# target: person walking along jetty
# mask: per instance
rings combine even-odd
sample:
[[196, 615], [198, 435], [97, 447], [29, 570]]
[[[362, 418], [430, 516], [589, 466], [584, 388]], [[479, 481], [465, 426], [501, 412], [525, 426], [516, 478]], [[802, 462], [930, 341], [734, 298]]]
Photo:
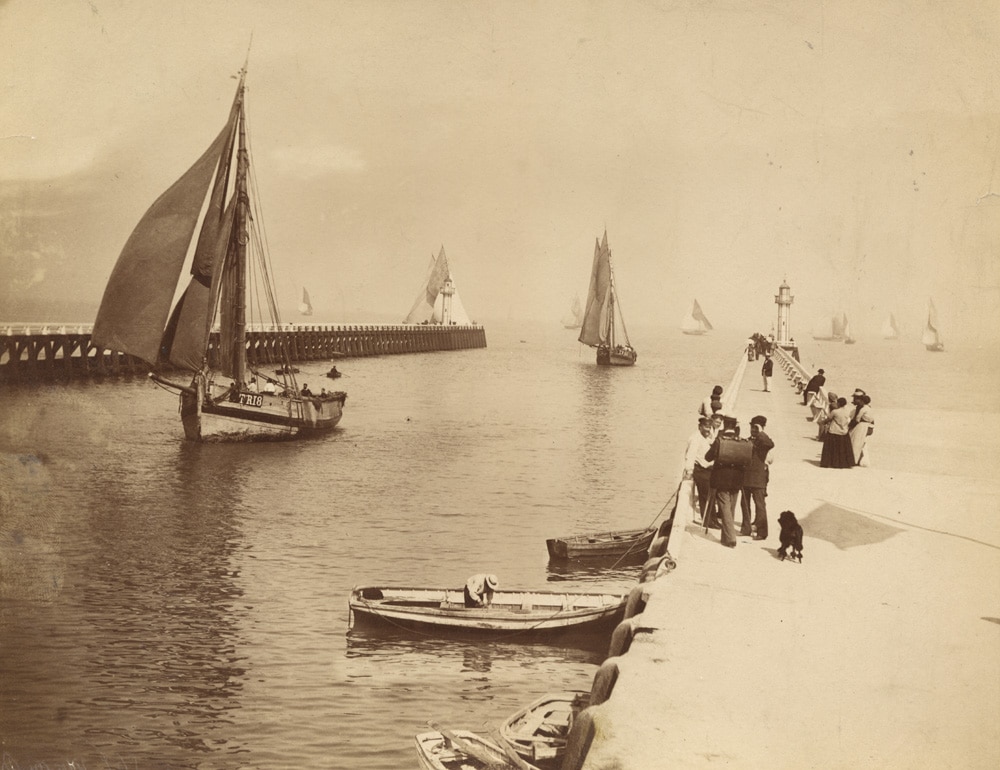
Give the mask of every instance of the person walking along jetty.
[[[751, 419], [749, 440], [753, 444], [750, 460], [744, 472], [741, 502], [742, 521], [740, 534], [746, 536], [754, 534], [754, 540], [765, 540], [768, 536], [768, 528], [766, 500], [769, 477], [769, 467], [773, 458], [770, 452], [775, 446], [773, 441], [763, 430], [767, 422], [766, 417], [759, 415]], [[751, 500], [755, 509], [755, 517], [751, 524]]]
[[821, 455], [820, 466], [826, 468], [850, 468], [854, 466], [854, 458], [850, 438], [848, 434], [850, 421], [852, 417], [853, 410], [847, 403], [846, 398], [840, 397], [828, 417], [824, 418], [823, 422], [827, 429], [823, 439], [823, 447]]
[[773, 362], [769, 354], [765, 354], [765, 359], [761, 371], [763, 379], [763, 388], [764, 392], [770, 392], [770, 384], [773, 372]]
[[[706, 460], [713, 462], [711, 477], [712, 491], [718, 502], [718, 517], [721, 528], [720, 539], [723, 546], [735, 548], [737, 542], [734, 518], [736, 499], [743, 484], [744, 465], [735, 463], [729, 456], [723, 457], [723, 442], [738, 440], [739, 432], [735, 418], [726, 417], [724, 430], [716, 438], [706, 454]], [[710, 510], [705, 515], [705, 527], [713, 527], [714, 512]]]

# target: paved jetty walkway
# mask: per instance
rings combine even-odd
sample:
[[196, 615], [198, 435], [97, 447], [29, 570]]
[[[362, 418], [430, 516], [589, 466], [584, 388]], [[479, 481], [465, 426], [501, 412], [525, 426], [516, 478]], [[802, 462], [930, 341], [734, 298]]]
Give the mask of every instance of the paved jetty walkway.
[[[955, 474], [903, 473], [878, 468], [879, 441], [886, 450], [914, 443], [914, 434], [929, 428], [877, 419], [872, 468], [820, 469], [816, 429], [792, 384], [776, 365], [772, 392], [763, 392], [757, 364], [749, 364], [733, 408], [746, 432], [751, 416], [763, 414], [776, 447], [768, 498], [770, 537], [766, 542], [742, 537], [734, 550], [720, 546], [717, 531], [707, 532], [689, 520], [676, 522], [669, 548], [677, 569], [645, 584], [646, 608], [630, 622], [638, 629], [628, 650], [604, 664], [617, 664], [618, 676], [608, 700], [590, 710], [596, 732], [581, 767], [650, 770], [673, 767], [790, 768], [1000, 768], [1000, 535], [996, 484]], [[804, 563], [779, 562], [777, 514], [784, 509], [794, 510], [805, 528]]]

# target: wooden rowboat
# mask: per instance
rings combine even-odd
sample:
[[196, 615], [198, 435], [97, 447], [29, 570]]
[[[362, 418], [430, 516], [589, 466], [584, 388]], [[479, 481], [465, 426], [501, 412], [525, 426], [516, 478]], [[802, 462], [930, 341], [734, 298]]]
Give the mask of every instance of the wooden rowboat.
[[549, 556], [554, 559], [603, 558], [627, 555], [640, 555], [644, 558], [648, 548], [656, 533], [656, 527], [646, 529], [624, 530], [595, 533], [561, 538], [555, 538], [546, 540]]
[[561, 765], [568, 734], [577, 713], [588, 706], [591, 695], [586, 691], [572, 691], [564, 693], [547, 694], [509, 717], [501, 726], [499, 732], [501, 739], [514, 749], [519, 756], [541, 768], [557, 768]]
[[494, 639], [513, 638], [526, 641], [611, 629], [623, 618], [627, 594], [616, 594], [496, 591], [489, 607], [465, 607], [463, 589], [364, 586], [353, 588], [349, 602], [353, 626], [365, 624], [435, 635]]
[[417, 734], [415, 738], [418, 759], [423, 770], [496, 770], [509, 768], [516, 770], [516, 766], [510, 762], [502, 749], [490, 741], [472, 732], [465, 730], [446, 731], [434, 731]]

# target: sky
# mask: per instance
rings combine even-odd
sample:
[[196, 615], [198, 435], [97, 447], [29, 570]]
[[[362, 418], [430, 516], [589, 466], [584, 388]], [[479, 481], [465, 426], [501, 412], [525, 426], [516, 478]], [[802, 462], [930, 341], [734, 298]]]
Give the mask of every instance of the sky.
[[874, 337], [891, 311], [906, 338], [918, 339], [932, 297], [946, 342], [984, 344], [1000, 337], [1000, 19], [995, 0], [788, 2], [407, 1], [7, 0], [0, 8], [0, 321], [91, 322], [122, 245], [148, 206], [199, 157], [226, 121], [238, 71], [248, 57], [247, 117], [265, 224], [285, 321], [305, 321], [295, 310], [302, 287], [309, 290], [317, 322], [401, 321], [421, 290], [431, 257], [444, 246], [463, 305], [477, 321], [560, 323], [575, 294], [586, 295], [595, 239], [608, 232], [621, 306], [628, 326], [676, 330], [695, 298], [716, 327], [766, 332], [776, 319], [775, 293], [784, 279], [792, 288], [791, 333], [804, 338], [834, 312], [847, 312], [855, 337]]

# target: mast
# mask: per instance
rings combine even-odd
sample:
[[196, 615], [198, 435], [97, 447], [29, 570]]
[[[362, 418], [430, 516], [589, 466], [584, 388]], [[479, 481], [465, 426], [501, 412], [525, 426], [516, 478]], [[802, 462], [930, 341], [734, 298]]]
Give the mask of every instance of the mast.
[[237, 383], [244, 383], [246, 379], [246, 290], [247, 264], [248, 221], [249, 201], [247, 187], [248, 154], [246, 146], [245, 107], [245, 91], [241, 77], [239, 103], [239, 136], [236, 184], [237, 205], [236, 220], [237, 225], [234, 272], [236, 279], [236, 286], [231, 299], [235, 334], [232, 362], [233, 377]]

